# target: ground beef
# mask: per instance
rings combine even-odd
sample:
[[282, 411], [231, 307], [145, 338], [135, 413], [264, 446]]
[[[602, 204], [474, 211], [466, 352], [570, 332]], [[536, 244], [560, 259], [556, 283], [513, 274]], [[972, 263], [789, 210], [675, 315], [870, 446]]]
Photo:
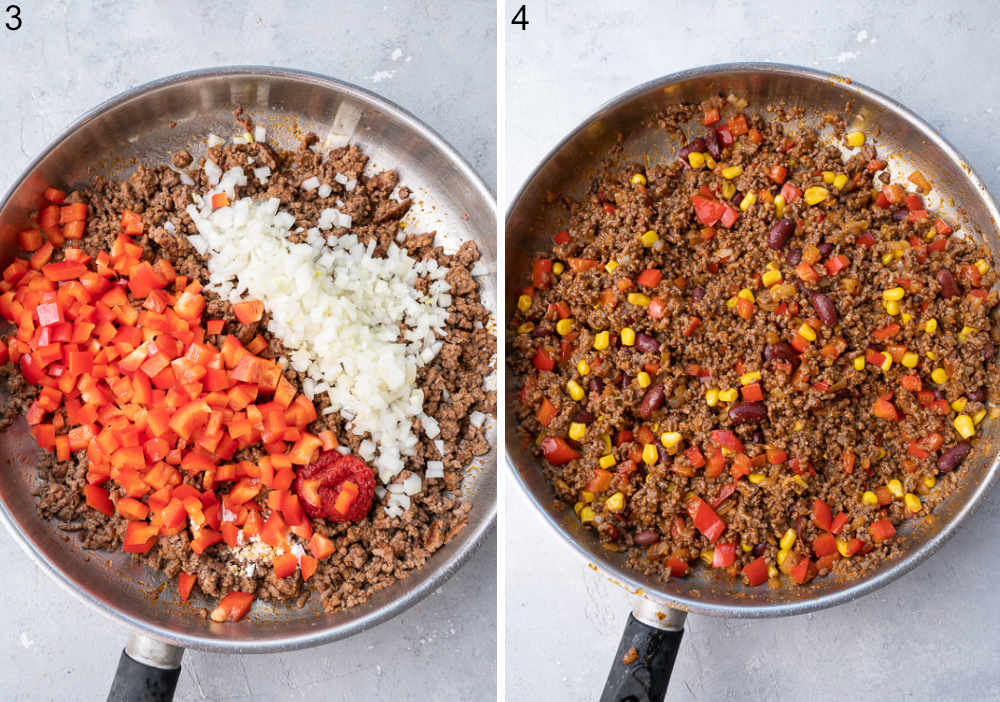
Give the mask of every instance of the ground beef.
[[[181, 571], [196, 573], [200, 591], [217, 598], [236, 588], [266, 600], [288, 600], [301, 607], [315, 590], [327, 612], [353, 606], [424, 565], [429, 557], [464, 527], [471, 505], [457, 497], [464, 472], [474, 458], [490, 450], [483, 429], [473, 425], [468, 416], [474, 411], [496, 416], [496, 393], [485, 389], [483, 378], [493, 372], [495, 338], [488, 328], [489, 313], [480, 301], [479, 285], [470, 272], [480, 253], [470, 241], [453, 254], [445, 254], [431, 233], [408, 235], [403, 244], [416, 259], [432, 258], [451, 269], [452, 297], [446, 344], [440, 356], [422, 369], [417, 383], [425, 389], [424, 411], [445, 427], [442, 453], [430, 441], [421, 440], [407, 467], [422, 474], [427, 460], [441, 460], [445, 467], [444, 479], [425, 479], [422, 493], [412, 497], [410, 508], [399, 518], [388, 518], [379, 499], [366, 520], [340, 525], [314, 519], [313, 529], [333, 539], [336, 550], [305, 584], [299, 572], [288, 578], [276, 578], [267, 558], [250, 569], [221, 542], [199, 555], [190, 549], [188, 532], [161, 538], [151, 551], [137, 558], [172, 577]], [[237, 197], [277, 197], [302, 227], [315, 227], [321, 211], [343, 199], [355, 220], [350, 231], [366, 242], [375, 239], [381, 252], [398, 237], [400, 221], [412, 205], [403, 188], [393, 197], [400, 178], [394, 170], [365, 175], [367, 156], [355, 146], [345, 146], [324, 155], [309, 148], [318, 140], [310, 133], [296, 151], [284, 151], [262, 143], [211, 147], [207, 154], [224, 169], [241, 165], [248, 173], [263, 164], [273, 170], [267, 187], [251, 176], [247, 185], [238, 189]], [[85, 239], [75, 243], [91, 255], [109, 249], [120, 230], [120, 216], [125, 209], [142, 214], [145, 232], [137, 241], [150, 259], [167, 258], [181, 275], [208, 282], [206, 263], [186, 241], [197, 230], [185, 210], [193, 192], [210, 189], [202, 169], [190, 170], [195, 186], [184, 185], [178, 173], [167, 166], [141, 164], [122, 182], [99, 177], [87, 188], [69, 195], [68, 202], [86, 202], [90, 208]], [[58, 520], [62, 529], [78, 532], [85, 548], [112, 549], [120, 544], [126, 522], [118, 517], [106, 517], [86, 506], [82, 494], [87, 468], [86, 452], [79, 452], [63, 464], [46, 452], [39, 463], [38, 507], [43, 516]], [[219, 344], [225, 334], [234, 334], [245, 344], [259, 334], [268, 344], [262, 355], [273, 359], [287, 354], [280, 341], [267, 332], [267, 316], [258, 324], [242, 325], [232, 316], [230, 304], [207, 293], [205, 318], [226, 320], [222, 335], [208, 339]], [[0, 367], [8, 392], [1, 419], [5, 428], [24, 413], [38, 392], [24, 381], [18, 368], [9, 363]], [[365, 437], [348, 434], [338, 414], [322, 415], [310, 430], [331, 429], [342, 443], [355, 449]], [[311, 175], [330, 185], [333, 192], [325, 199], [298, 186]], [[175, 169], [199, 166], [188, 151], [179, 151], [169, 160]], [[338, 173], [358, 182], [350, 193], [334, 178]], [[241, 111], [235, 117], [252, 134], [252, 122]], [[285, 374], [297, 388], [302, 378], [289, 368]], [[318, 411], [328, 405], [325, 396], [316, 398]], [[252, 448], [237, 458], [255, 459]], [[341, 227], [330, 234], [335, 237], [349, 232]], [[265, 514], [268, 510], [262, 494], [259, 500]], [[415, 423], [416, 434], [423, 438], [423, 429]]]
[[[874, 541], [871, 523], [926, 517], [962, 478], [944, 454], [966, 443], [953, 426], [957, 417], [995, 417], [990, 403], [999, 402], [995, 275], [988, 249], [962, 230], [950, 236], [946, 224], [897, 186], [883, 189], [890, 181], [873, 144], [842, 150], [809, 128], [786, 133], [785, 125], [801, 123], [802, 114], [778, 104], [743, 121], [721, 97], [700, 105], [681, 105], [658, 116], [652, 123], [688, 144], [676, 160], [625, 161], [620, 145], [607, 154], [582, 201], [555, 194], [553, 206], [565, 208], [565, 228], [551, 251], [540, 254], [508, 328], [509, 362], [519, 379], [518, 428], [532, 444], [559, 499], [576, 510], [610, 550], [625, 551], [631, 565], [644, 573], [669, 578], [672, 563], [710, 561], [718, 544], [736, 544], [732, 575], [760, 556], [783, 572], [814, 555], [814, 541], [823, 533], [813, 517], [817, 499], [847, 518], [836, 539], [863, 541], [865, 550], [850, 558], [820, 560], [819, 575], [831, 569], [854, 578], [899, 550], [898, 540]], [[714, 506], [726, 529], [714, 544], [695, 527], [690, 512], [698, 497]], [[812, 206], [799, 196], [778, 216], [775, 198], [789, 182], [801, 190], [826, 188], [828, 199]], [[747, 372], [758, 372], [763, 398], [720, 400], [718, 390], [736, 392]], [[712, 431], [732, 431], [745, 453], [722, 455], [723, 464], [703, 461], [721, 448]], [[728, 227], [709, 212], [699, 219], [693, 206], [698, 199], [739, 218]], [[722, 112], [723, 121], [708, 129], [683, 130], [713, 108]], [[893, 479], [920, 502], [916, 514], [886, 487]], [[874, 416], [878, 398], [891, 400], [897, 422]], [[846, 147], [843, 119], [833, 114], [824, 120]], [[855, 365], [868, 354], [893, 360], [886, 372], [868, 360], [861, 371]], [[882, 295], [896, 287], [905, 293], [893, 306]], [[721, 127], [737, 137], [732, 145], [719, 144]], [[764, 285], [763, 274], [780, 270], [781, 282]], [[930, 375], [935, 368], [944, 368], [948, 380], [936, 383]], [[792, 530], [795, 544], [783, 550], [779, 540]], [[785, 217], [787, 232], [771, 231]], [[805, 578], [818, 574], [811, 563]]]

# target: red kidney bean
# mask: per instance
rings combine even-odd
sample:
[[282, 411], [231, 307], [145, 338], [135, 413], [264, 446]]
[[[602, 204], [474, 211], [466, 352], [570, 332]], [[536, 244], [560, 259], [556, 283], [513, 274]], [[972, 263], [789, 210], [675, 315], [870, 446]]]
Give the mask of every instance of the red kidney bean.
[[798, 364], [799, 360], [799, 353], [788, 342], [780, 342], [775, 344], [766, 346], [764, 350], [764, 356], [766, 360], [773, 360], [777, 359], [788, 362]]
[[824, 258], [828, 257], [834, 250], [834, 246], [828, 242], [822, 242], [816, 246], [821, 256]]
[[756, 429], [753, 433], [751, 439], [752, 443], [759, 444], [764, 443], [765, 439], [765, 435], [760, 429]]
[[981, 355], [984, 360], [990, 360], [995, 354], [995, 346], [991, 340], [987, 340], [984, 344], [981, 350]]
[[581, 409], [576, 412], [574, 417], [574, 421], [588, 425], [593, 423], [596, 419], [595, 415], [591, 412], [585, 409]]
[[976, 402], [982, 402], [985, 400], [986, 394], [985, 388], [980, 387], [970, 392], [969, 392], [967, 396], [969, 400]]
[[636, 348], [642, 352], [649, 353], [658, 352], [660, 346], [658, 341], [653, 337], [643, 333], [639, 333], [636, 338]]
[[619, 382], [621, 388], [624, 389], [628, 388], [629, 384], [630, 384], [630, 380], [627, 374], [621, 372]]
[[695, 152], [704, 152], [706, 149], [706, 144], [705, 139], [698, 137], [681, 149], [678, 155], [678, 159], [682, 161], [688, 169], [690, 165], [688, 159], [689, 154]]
[[699, 286], [694, 288], [692, 292], [693, 301], [697, 302], [701, 301], [705, 296], [706, 292], [704, 288]]
[[960, 295], [959, 288], [951, 272], [946, 269], [941, 269], [936, 274], [936, 278], [941, 288], [941, 294], [946, 299]]
[[768, 235], [768, 245], [770, 249], [777, 250], [783, 248], [788, 242], [795, 230], [795, 221], [789, 218], [784, 218], [773, 224]]
[[637, 533], [632, 537], [636, 545], [643, 546], [649, 546], [658, 542], [659, 542], [660, 538], [659, 534], [654, 530], [645, 530]]
[[838, 319], [838, 312], [833, 302], [825, 295], [821, 293], [814, 293], [811, 297], [812, 304], [818, 316], [825, 326], [832, 328], [836, 326]]
[[802, 261], [802, 250], [797, 247], [791, 247], [786, 254], [786, 263], [790, 266], [796, 266]]
[[902, 208], [897, 210], [892, 213], [893, 220], [898, 222], [903, 220], [907, 218], [909, 212], [906, 208]]
[[714, 159], [718, 160], [721, 156], [721, 147], [719, 143], [718, 137], [714, 129], [709, 128], [704, 139], [706, 144], [706, 148], [708, 152]]
[[639, 415], [644, 419], [648, 419], [656, 409], [662, 406], [665, 400], [665, 387], [661, 384], [657, 384], [648, 388], [640, 403], [638, 411]]
[[941, 453], [939, 457], [937, 463], [938, 470], [942, 472], [949, 472], [953, 470], [967, 457], [971, 450], [971, 445], [967, 442], [961, 442]]
[[766, 406], [762, 403], [756, 402], [740, 402], [731, 406], [728, 412], [729, 418], [734, 424], [751, 423], [759, 423], [765, 420], [767, 416]]
[[946, 395], [943, 389], [935, 389], [934, 392], [935, 399], [938, 400], [946, 399]]
[[763, 555], [766, 550], [767, 545], [763, 540], [761, 542], [755, 545], [752, 552], [754, 556], [759, 556]]
[[537, 326], [532, 332], [532, 336], [536, 338], [541, 338], [551, 336], [555, 334], [554, 329], [547, 327]]
[[599, 394], [603, 392], [604, 386], [604, 381], [600, 378], [595, 377], [590, 380], [588, 386], [590, 392], [594, 392]]

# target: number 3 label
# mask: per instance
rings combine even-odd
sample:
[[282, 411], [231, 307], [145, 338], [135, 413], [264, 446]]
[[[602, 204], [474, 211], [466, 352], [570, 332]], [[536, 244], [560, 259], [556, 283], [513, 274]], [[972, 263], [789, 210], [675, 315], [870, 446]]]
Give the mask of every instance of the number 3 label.
[[20, 16], [20, 7], [17, 5], [10, 5], [5, 8], [9, 18], [5, 25], [8, 30], [16, 31], [22, 27], [22, 20]]

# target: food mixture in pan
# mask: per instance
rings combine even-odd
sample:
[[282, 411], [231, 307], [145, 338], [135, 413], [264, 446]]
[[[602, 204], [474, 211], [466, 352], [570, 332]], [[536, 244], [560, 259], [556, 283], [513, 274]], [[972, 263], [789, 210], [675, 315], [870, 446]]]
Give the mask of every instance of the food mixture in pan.
[[257, 599], [303, 604], [314, 590], [327, 611], [351, 607], [421, 566], [464, 526], [470, 505], [457, 496], [467, 466], [489, 449], [485, 421], [495, 411], [496, 393], [487, 389], [495, 342], [473, 273], [480, 255], [472, 241], [447, 254], [432, 233], [408, 233], [402, 220], [412, 204], [394, 170], [369, 173], [366, 156], [353, 144], [324, 149], [310, 133], [295, 152], [268, 146], [266, 132], [236, 110], [242, 133], [228, 144], [213, 136], [204, 160], [179, 151], [167, 165], [139, 166], [123, 183], [98, 178], [87, 188], [69, 193], [49, 187], [35, 227], [18, 234], [23, 254], [5, 269], [0, 287], [0, 314], [14, 327], [0, 344], [8, 399], [2, 418], [6, 427], [23, 415], [44, 452], [39, 466], [38, 509], [92, 549], [124, 549], [173, 577], [185, 601], [194, 588], [221, 601], [209, 614], [215, 621], [239, 620]]
[[[553, 234], [554, 246], [534, 259], [531, 283], [521, 291], [508, 333], [510, 362], [521, 379], [518, 427], [532, 444], [556, 493], [610, 549], [627, 552], [630, 565], [647, 574], [681, 578], [698, 561], [755, 585], [807, 582], [830, 571], [854, 577], [894, 554], [896, 528], [907, 519], [923, 519], [955, 486], [985, 418], [997, 416], [996, 276], [989, 252], [924, 202], [933, 185], [919, 172], [893, 183], [885, 159], [862, 131], [848, 132], [842, 119], [828, 114], [832, 139], [804, 126], [801, 112], [778, 104], [752, 117], [743, 100], [730, 96], [674, 109], [658, 117], [656, 126], [686, 142], [673, 162], [625, 163], [618, 148], [608, 154], [583, 201], [557, 198], [567, 209], [566, 228]], [[685, 135], [680, 126], [694, 118], [705, 126]]]

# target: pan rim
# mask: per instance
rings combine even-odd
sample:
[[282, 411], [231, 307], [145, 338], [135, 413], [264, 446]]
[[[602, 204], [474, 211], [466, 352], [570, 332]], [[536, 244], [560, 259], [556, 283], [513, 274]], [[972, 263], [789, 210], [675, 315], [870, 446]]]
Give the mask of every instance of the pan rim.
[[[365, 615], [347, 622], [303, 633], [248, 639], [231, 639], [221, 636], [179, 633], [146, 617], [136, 616], [95, 597], [79, 585], [55, 562], [37, 550], [20, 528], [4, 501], [0, 499], [0, 519], [16, 542], [36, 565], [68, 592], [95, 610], [128, 627], [173, 645], [200, 650], [236, 653], [262, 653], [294, 650], [332, 642], [367, 630], [404, 612], [440, 587], [478, 551], [496, 524], [497, 501], [496, 497], [484, 506], [486, 516], [472, 531], [465, 543], [445, 561], [423, 566], [428, 575], [424, 582]], [[226, 65], [191, 70], [165, 76], [136, 86], [111, 97], [76, 118], [38, 153], [14, 180], [0, 201], [0, 208], [4, 207], [20, 186], [52, 151], [91, 121], [137, 97], [192, 81], [210, 78], [265, 78], [288, 79], [336, 91], [390, 114], [424, 139], [450, 162], [462, 177], [491, 208], [496, 216], [497, 209], [494, 191], [459, 153], [433, 129], [409, 111], [390, 100], [350, 82], [306, 70], [260, 65]]]
[[[616, 566], [587, 549], [565, 529], [529, 487], [511, 458], [511, 451], [505, 451], [505, 461], [519, 488], [547, 524], [598, 572], [632, 592], [672, 608], [698, 614], [739, 618], [781, 617], [812, 612], [857, 599], [886, 585], [912, 570], [939, 549], [981, 504], [1000, 475], [1000, 452], [995, 453], [986, 475], [967, 500], [937, 532], [910, 553], [868, 578], [856, 580], [843, 590], [811, 597], [791, 598], [772, 603], [721, 604], [668, 592], [650, 582], [642, 582], [631, 569]], [[537, 176], [561, 150], [603, 114], [642, 95], [692, 79], [727, 74], [768, 74], [773, 77], [784, 75], [840, 84], [844, 89], [864, 97], [905, 120], [962, 169], [965, 178], [980, 195], [996, 227], [1000, 220], [1000, 212], [990, 192], [966, 159], [949, 141], [921, 117], [894, 99], [874, 89], [838, 74], [791, 64], [758, 61], [713, 64], [687, 69], [648, 80], [605, 101], [557, 142], [525, 179], [507, 205], [505, 220], [505, 234], [515, 207]], [[516, 439], [516, 432], [507, 431], [505, 449]]]

